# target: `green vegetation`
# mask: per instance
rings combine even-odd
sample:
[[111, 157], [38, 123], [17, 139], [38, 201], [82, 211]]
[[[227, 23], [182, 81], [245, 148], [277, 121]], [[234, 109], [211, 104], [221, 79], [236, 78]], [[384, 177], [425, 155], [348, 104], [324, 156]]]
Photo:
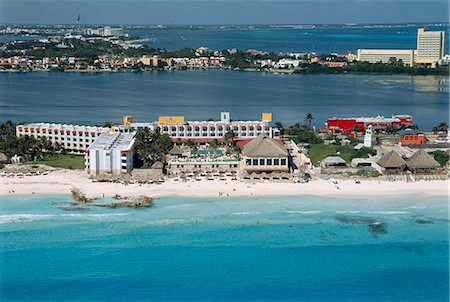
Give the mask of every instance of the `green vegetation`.
[[47, 165], [52, 167], [68, 169], [73, 170], [73, 169], [80, 170], [85, 169], [85, 160], [83, 155], [65, 154], [57, 154], [53, 155], [46, 155], [41, 159], [37, 161], [28, 162], [34, 164], [42, 164]]
[[369, 177], [379, 177], [381, 174], [377, 171], [373, 169], [368, 169], [360, 168], [354, 173], [352, 173], [346, 172], [346, 176], [352, 176]]
[[222, 145], [222, 143], [216, 139], [214, 140], [209, 143], [209, 147], [214, 150], [215, 150], [219, 149]]
[[[173, 51], [157, 48], [151, 48], [146, 45], [125, 48], [111, 41], [92, 38], [88, 40], [66, 39], [59, 41], [43, 42], [34, 40], [5, 42], [0, 44], [0, 58], [6, 58], [17, 56], [26, 56], [36, 59], [63, 57], [74, 57], [83, 59], [80, 63], [81, 68], [85, 68], [89, 65], [93, 65], [99, 68], [101, 64], [93, 62], [100, 56], [107, 56], [111, 58], [118, 58], [131, 57], [138, 58], [144, 55], [150, 56], [155, 55], [162, 58], [178, 57], [189, 58], [194, 58], [198, 55], [195, 49], [187, 48]], [[301, 60], [302, 64], [293, 72], [306, 74], [325, 73], [331, 74], [338, 73], [360, 73], [430, 75], [449, 75], [449, 66], [439, 66], [435, 68], [405, 66], [401, 60], [398, 61], [394, 58], [388, 63], [351, 62], [343, 68], [323, 66], [319, 63], [308, 63], [309, 56], [305, 55]], [[234, 50], [235, 51], [223, 50], [216, 53], [210, 52], [201, 54], [205, 56], [220, 55], [226, 57], [226, 67], [234, 69], [257, 69], [264, 70], [271, 67], [261, 67], [256, 61], [269, 59], [275, 62], [288, 56], [283, 54]], [[345, 62], [345, 58], [330, 54], [323, 54], [318, 57], [323, 62]], [[126, 68], [131, 70], [158, 69], [164, 66], [146, 66], [139, 63]], [[56, 71], [63, 71], [68, 68], [74, 68], [61, 61], [60, 66], [51, 70]]]
[[387, 64], [383, 63], [354, 62], [353, 62], [342, 68], [323, 66], [318, 63], [306, 64], [302, 64], [299, 69], [295, 70], [294, 73], [314, 74], [315, 73], [327, 73], [331, 74], [336, 73], [361, 73], [368, 74], [372, 73], [381, 74], [400, 74], [423, 75], [449, 75], [449, 68], [446, 66], [439, 66], [435, 68], [417, 67], [403, 66], [396, 63]]
[[329, 156], [339, 156], [343, 158], [349, 164], [353, 158], [365, 158], [369, 155], [375, 155], [376, 151], [370, 148], [363, 147], [359, 150], [354, 150], [354, 144], [344, 146], [336, 145], [325, 145], [321, 143], [310, 144], [308, 155], [315, 166], [319, 165], [321, 161], [325, 158]]
[[448, 131], [448, 124], [445, 122], [441, 122], [441, 123], [434, 127], [433, 128], [433, 132], [444, 132]]
[[149, 168], [156, 162], [165, 162], [165, 154], [167, 154], [173, 146], [173, 143], [170, 138], [167, 134], [161, 134], [160, 131], [152, 131], [147, 128], [143, 129], [139, 129], [136, 134], [135, 139], [135, 145], [137, 153], [138, 158], [136, 163], [138, 167]]
[[316, 134], [311, 127], [312, 120], [315, 119], [311, 113], [306, 113], [304, 120], [304, 124], [297, 123], [285, 129], [281, 123], [277, 121], [276, 125], [280, 130], [283, 136], [291, 138], [294, 142], [299, 143], [321, 143], [322, 141]]
[[54, 145], [44, 137], [37, 139], [33, 136], [16, 137], [16, 130], [15, 125], [10, 120], [0, 126], [0, 152], [4, 153], [9, 159], [15, 155], [21, 156], [25, 160], [29, 161], [42, 159], [46, 155], [51, 155], [63, 152], [62, 147], [58, 144]]
[[449, 154], [446, 153], [446, 152], [439, 150], [436, 151], [428, 153], [433, 156], [436, 161], [443, 167], [446, 165], [450, 158]]
[[354, 147], [358, 142], [352, 138], [346, 138], [351, 141], [350, 145], [341, 146], [340, 143], [341, 139], [335, 138], [337, 145], [324, 145], [322, 139], [318, 137], [315, 131], [311, 127], [311, 123], [314, 118], [311, 113], [306, 113], [304, 120], [304, 124], [297, 123], [285, 129], [280, 122], [275, 123], [275, 126], [281, 130], [284, 137], [287, 137], [291, 139], [296, 143], [306, 143], [310, 144], [308, 155], [315, 166], [319, 165], [320, 161], [329, 156], [340, 156], [349, 164], [353, 158], [365, 158], [369, 155], [375, 155], [376, 151], [370, 148], [363, 147], [359, 150], [355, 150]]
[[240, 147], [236, 145], [236, 140], [237, 136], [235, 132], [232, 130], [231, 130], [224, 134], [224, 142], [227, 148], [226, 153], [228, 155], [239, 157], [242, 151]]

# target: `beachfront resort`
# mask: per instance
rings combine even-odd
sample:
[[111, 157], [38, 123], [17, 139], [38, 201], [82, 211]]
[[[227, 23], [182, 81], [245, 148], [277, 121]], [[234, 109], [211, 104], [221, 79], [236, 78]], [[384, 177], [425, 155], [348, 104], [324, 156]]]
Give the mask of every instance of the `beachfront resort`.
[[[272, 113], [262, 113], [260, 120], [232, 120], [230, 112], [221, 112], [217, 120], [190, 121], [181, 116], [163, 116], [154, 121], [136, 121], [130, 116], [125, 116], [121, 124], [97, 126], [39, 123], [21, 124], [15, 126], [16, 139], [32, 138], [36, 140], [44, 140], [53, 146], [57, 146], [60, 154], [71, 154], [78, 158], [83, 157], [83, 170], [92, 181], [106, 181], [130, 183], [150, 183], [170, 180], [181, 182], [221, 181], [295, 183], [303, 183], [325, 178], [352, 179], [357, 183], [366, 178], [412, 182], [419, 180], [448, 179], [449, 136], [446, 123], [442, 123], [429, 132], [418, 130], [411, 115], [394, 115], [390, 117], [330, 117], [320, 130], [310, 126], [312, 116], [306, 116], [305, 123], [284, 128], [281, 122], [273, 123]], [[8, 164], [3, 168], [2, 176], [15, 176], [14, 168], [46, 162], [36, 158], [21, 161], [21, 154], [3, 154], [3, 162]]]

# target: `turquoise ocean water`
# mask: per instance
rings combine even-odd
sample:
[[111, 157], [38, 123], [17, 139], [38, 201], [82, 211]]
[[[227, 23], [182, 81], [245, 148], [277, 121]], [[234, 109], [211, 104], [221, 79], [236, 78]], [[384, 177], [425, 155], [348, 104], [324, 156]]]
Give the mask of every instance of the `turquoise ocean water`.
[[[187, 29], [159, 29], [129, 30], [128, 34], [148, 38], [146, 43], [149, 47], [176, 50], [184, 48], [194, 48], [205, 46], [213, 50], [221, 50], [235, 48], [243, 50], [254, 49], [270, 52], [295, 52], [338, 53], [355, 52], [359, 48], [415, 49], [417, 44], [417, 29], [424, 26], [410, 25], [397, 25], [390, 27], [374, 27], [362, 25], [354, 26], [334, 26], [298, 27], [286, 27], [226, 29], [193, 30]], [[446, 31], [448, 36], [450, 32], [448, 26], [443, 25], [439, 26], [425, 26], [429, 30], [435, 30]], [[449, 48], [449, 39], [447, 39], [447, 51]]]
[[318, 197], [210, 198], [203, 199], [171, 197], [156, 200], [154, 207], [145, 209], [72, 208], [67, 204], [71, 199], [67, 196], [0, 196], [0, 286], [0, 301], [81, 301], [238, 300], [367, 301], [449, 301], [449, 223], [446, 197], [417, 197], [365, 199], [343, 199]]

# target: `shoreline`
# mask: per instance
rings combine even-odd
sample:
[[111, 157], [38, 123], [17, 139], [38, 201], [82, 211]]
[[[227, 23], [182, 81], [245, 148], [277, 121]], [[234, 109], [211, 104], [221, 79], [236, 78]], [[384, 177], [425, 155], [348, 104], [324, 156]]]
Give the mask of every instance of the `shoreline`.
[[381, 72], [353, 71], [345, 70], [341, 72], [336, 72], [333, 70], [317, 72], [317, 71], [312, 72], [304, 71], [298, 71], [291, 69], [274, 69], [260, 70], [256, 68], [244, 68], [240, 69], [226, 68], [214, 68], [211, 67], [207, 68], [200, 68], [157, 70], [106, 70], [108, 69], [100, 70], [77, 70], [73, 69], [63, 70], [46, 70], [42, 69], [36, 70], [0, 70], [0, 73], [63, 73], [97, 74], [108, 73], [138, 73], [161, 72], [172, 72], [195, 71], [207, 71], [214, 70], [240, 72], [251, 72], [276, 75], [393, 75], [416, 76], [436, 76], [449, 77], [450, 73], [444, 73], [432, 72], [428, 73], [398, 72]]
[[122, 196], [131, 197], [142, 195], [154, 198], [158, 198], [175, 196], [179, 197], [206, 198], [253, 197], [288, 196], [317, 196], [343, 198], [359, 198], [364, 199], [380, 197], [413, 196], [448, 196], [449, 180], [421, 181], [410, 183], [379, 180], [360, 179], [361, 183], [357, 185], [354, 180], [337, 180], [338, 184], [333, 184], [333, 179], [327, 180], [314, 180], [308, 183], [249, 183], [230, 180], [208, 180], [197, 182], [183, 182], [170, 179], [161, 184], [129, 184], [98, 182], [93, 182], [83, 171], [57, 170], [45, 175], [20, 177], [0, 177], [0, 196], [35, 195], [71, 195], [71, 188], [77, 188], [84, 192], [88, 198], [101, 197], [111, 197], [117, 194]]

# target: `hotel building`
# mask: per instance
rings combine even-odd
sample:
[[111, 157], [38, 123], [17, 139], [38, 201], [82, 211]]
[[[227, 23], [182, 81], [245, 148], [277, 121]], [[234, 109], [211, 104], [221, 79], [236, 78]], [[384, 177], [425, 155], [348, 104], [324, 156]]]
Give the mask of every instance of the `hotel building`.
[[445, 31], [429, 31], [423, 28], [419, 28], [417, 35], [417, 50], [397, 49], [357, 49], [357, 61], [364, 61], [372, 63], [382, 62], [383, 63], [389, 63], [392, 57], [398, 60], [402, 60], [405, 65], [412, 66], [415, 64], [434, 66], [442, 60], [445, 56]]
[[362, 117], [342, 118], [332, 117], [334, 118], [329, 118], [325, 124], [326, 125], [326, 129], [333, 133], [337, 133], [341, 132], [348, 133], [355, 131], [356, 132], [361, 132], [365, 131], [370, 125], [372, 130], [382, 130], [389, 126], [393, 126], [398, 128], [404, 125], [406, 126], [414, 124], [413, 118], [409, 115], [395, 115], [389, 118], [381, 116], [373, 117]]
[[431, 65], [443, 59], [445, 55], [445, 31], [428, 31], [423, 28], [418, 29], [417, 42], [417, 54], [416, 63], [419, 64]]
[[120, 132], [133, 132], [140, 128], [148, 128], [152, 130], [158, 129], [161, 133], [169, 135], [173, 140], [182, 141], [192, 140], [195, 142], [208, 142], [216, 139], [220, 141], [227, 132], [232, 131], [236, 134], [236, 139], [249, 139], [254, 138], [261, 134], [266, 134], [267, 136], [276, 138], [280, 136], [279, 130], [271, 127], [272, 113], [263, 113], [260, 121], [232, 121], [229, 112], [221, 112], [220, 116], [220, 120], [214, 121], [185, 121], [184, 116], [171, 116], [159, 117], [158, 121], [153, 123], [134, 123], [131, 116], [124, 117], [124, 125], [116, 127], [113, 131]]
[[117, 133], [104, 133], [87, 149], [85, 157], [85, 162], [86, 170], [89, 174], [96, 175], [107, 173], [117, 174], [124, 173], [129, 173], [132, 171], [135, 151], [134, 148], [134, 135], [130, 133], [125, 134]]
[[251, 139], [256, 137], [261, 134], [265, 134], [270, 137], [277, 138], [280, 136], [279, 130], [270, 126], [272, 119], [272, 113], [263, 113], [261, 121], [232, 121], [229, 112], [221, 112], [221, 118], [217, 121], [185, 121], [184, 116], [173, 116], [159, 117], [158, 121], [154, 122], [133, 122], [132, 116], [125, 116], [123, 120], [123, 125], [108, 127], [85, 126], [48, 123], [36, 123], [20, 125], [16, 126], [16, 132], [18, 137], [27, 135], [37, 137], [45, 137], [54, 144], [59, 143], [64, 149], [74, 152], [83, 152], [87, 150], [102, 133], [131, 133], [135, 132], [139, 129], [147, 128], [151, 130], [159, 130], [161, 133], [169, 135], [173, 141], [184, 141], [191, 140], [198, 143], [206, 143], [215, 140], [222, 140], [224, 135], [231, 130], [235, 133], [237, 139]]
[[413, 66], [414, 62], [415, 50], [385, 49], [357, 49], [357, 61], [367, 62], [372, 63], [379, 63], [377, 62], [385, 63], [389, 63], [393, 57], [398, 61], [401, 59], [404, 65]]
[[58, 143], [66, 150], [77, 152], [82, 152], [88, 149], [99, 136], [104, 133], [110, 132], [110, 128], [105, 127], [87, 126], [47, 123], [31, 123], [33, 124], [17, 125], [16, 128], [16, 134], [18, 138], [26, 135], [35, 137], [36, 138], [45, 137], [54, 144]]

